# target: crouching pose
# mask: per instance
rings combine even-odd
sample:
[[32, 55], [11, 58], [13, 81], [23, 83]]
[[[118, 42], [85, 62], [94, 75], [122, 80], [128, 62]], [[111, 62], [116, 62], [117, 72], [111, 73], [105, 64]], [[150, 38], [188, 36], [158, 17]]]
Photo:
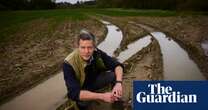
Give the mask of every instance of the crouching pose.
[[[71, 102], [75, 108], [82, 110], [86, 110], [89, 105], [89, 101], [96, 100], [100, 100], [106, 102], [112, 103], [119, 100], [121, 98], [123, 90], [122, 89], [122, 81], [123, 69], [123, 65], [116, 60], [97, 48], [96, 49], [95, 37], [94, 35], [86, 31], [81, 31], [80, 35], [78, 37], [77, 44], [78, 47], [71, 53], [66, 57], [64, 61], [63, 68], [65, 82], [68, 92], [68, 97]], [[112, 86], [112, 90], [107, 92], [97, 92], [97, 90], [101, 89], [111, 84]]]

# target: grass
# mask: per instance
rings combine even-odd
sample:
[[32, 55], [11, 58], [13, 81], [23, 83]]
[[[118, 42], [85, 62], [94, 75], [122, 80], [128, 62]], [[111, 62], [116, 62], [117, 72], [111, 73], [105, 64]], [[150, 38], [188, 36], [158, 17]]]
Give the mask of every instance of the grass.
[[121, 9], [116, 9], [112, 8], [110, 9], [99, 9], [94, 11], [97, 13], [102, 14], [110, 16], [175, 16], [176, 14], [176, 12], [175, 11], [171, 11], [155, 10], [141, 10], [127, 9], [129, 10]]
[[18, 31], [19, 28], [22, 28], [20, 27], [25, 25], [23, 24], [33, 20], [38, 19], [45, 19], [49, 20], [53, 19], [54, 22], [59, 23], [66, 20], [81, 20], [89, 18], [84, 14], [79, 12], [81, 11], [77, 10], [39, 10], [37, 11], [4, 11], [0, 12], [0, 43], [3, 42], [4, 42], [10, 39], [9, 37], [12, 33], [13, 34]]
[[0, 29], [4, 28], [3, 27], [11, 25], [28, 21], [35, 19], [44, 18], [53, 18], [59, 21], [62, 20], [68, 19], [77, 20], [85, 19], [86, 17], [86, 16], [80, 13], [79, 10], [40, 10], [36, 11], [10, 11], [0, 12], [1, 14], [0, 13], [0, 18], [1, 24]]
[[[13, 34], [18, 31], [18, 30], [23, 24], [32, 20], [39, 19], [52, 19], [57, 23], [61, 22], [65, 20], [81, 20], [88, 19], [88, 15], [98, 15], [117, 16], [174, 16], [181, 15], [174, 11], [153, 10], [143, 10], [127, 9], [129, 10], [117, 8], [101, 9], [91, 8], [87, 8], [83, 9], [81, 8], [79, 9], [63, 9], [45, 10], [25, 11], [0, 11], [0, 44], [5, 41], [8, 40], [10, 35]], [[196, 15], [198, 14], [194, 12], [195, 16]], [[188, 12], [190, 13], [188, 14], [194, 14], [192, 13]], [[199, 14], [203, 14], [205, 13], [201, 13]]]

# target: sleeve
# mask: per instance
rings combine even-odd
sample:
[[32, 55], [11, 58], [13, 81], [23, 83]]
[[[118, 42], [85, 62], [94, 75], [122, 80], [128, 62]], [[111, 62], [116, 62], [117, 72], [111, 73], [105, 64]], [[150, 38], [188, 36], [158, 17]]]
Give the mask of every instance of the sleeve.
[[114, 71], [117, 66], [121, 66], [124, 70], [124, 67], [122, 63], [118, 62], [116, 58], [113, 58], [109, 56], [104, 52], [100, 50], [98, 50], [101, 56], [101, 58], [102, 58], [104, 63], [107, 68], [108, 69]]
[[68, 92], [67, 94], [68, 98], [69, 98], [75, 101], [79, 100], [79, 96], [81, 88], [80, 85], [79, 81], [76, 79], [75, 72], [71, 65], [67, 63], [64, 62], [63, 65], [63, 71], [65, 83], [67, 88], [67, 92]]

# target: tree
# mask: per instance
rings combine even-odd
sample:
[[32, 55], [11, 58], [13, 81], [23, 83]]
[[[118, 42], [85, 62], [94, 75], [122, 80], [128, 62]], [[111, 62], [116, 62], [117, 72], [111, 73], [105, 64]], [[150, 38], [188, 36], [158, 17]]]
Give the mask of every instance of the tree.
[[4, 8], [5, 9], [17, 10], [32, 9], [44, 9], [55, 8], [55, 0], [1, 0], [0, 2], [0, 6]]
[[[30, 6], [31, 6], [31, 9], [50, 9], [55, 7], [55, 3], [54, 2], [52, 2], [52, 0], [31, 0]], [[54, 1], [54, 0], [53, 0]]]

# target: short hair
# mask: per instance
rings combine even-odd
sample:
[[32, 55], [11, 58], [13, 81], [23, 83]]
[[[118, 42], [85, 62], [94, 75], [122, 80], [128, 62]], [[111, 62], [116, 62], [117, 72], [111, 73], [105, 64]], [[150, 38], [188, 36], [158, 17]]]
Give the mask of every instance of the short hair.
[[92, 40], [95, 46], [96, 43], [95, 36], [91, 33], [84, 29], [83, 28], [80, 32], [80, 33], [77, 40], [77, 44], [79, 44], [80, 39], [83, 40]]

